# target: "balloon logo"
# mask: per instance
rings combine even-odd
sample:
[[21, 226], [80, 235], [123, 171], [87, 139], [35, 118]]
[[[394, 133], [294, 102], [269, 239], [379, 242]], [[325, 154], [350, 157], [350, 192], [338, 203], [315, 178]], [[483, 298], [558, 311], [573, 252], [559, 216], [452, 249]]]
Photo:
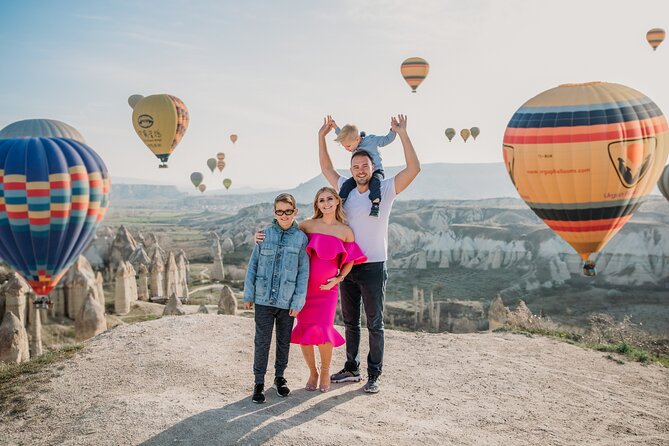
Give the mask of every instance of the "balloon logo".
[[664, 167], [664, 169], [657, 184], [658, 187], [663, 196], [669, 201], [669, 165]]
[[169, 157], [181, 140], [188, 127], [189, 121], [188, 109], [181, 100], [172, 95], [160, 94], [144, 97], [135, 102], [138, 95], [131, 96], [128, 100], [130, 106], [134, 101], [132, 120], [135, 131], [140, 138], [161, 162], [159, 167], [166, 168]]
[[621, 229], [657, 183], [669, 153], [668, 128], [666, 119], [656, 104], [642, 93], [623, 85], [597, 82], [583, 84], [567, 84], [544, 92], [526, 102], [511, 118], [504, 135], [503, 154], [506, 168], [519, 194], [530, 208], [558, 235], [570, 244], [585, 262], [584, 273], [594, 276], [594, 263], [588, 259], [594, 253], [600, 252], [609, 240]]
[[475, 141], [477, 137], [478, 137], [480, 133], [480, 129], [477, 127], [472, 127], [470, 130], [471, 135]]
[[664, 29], [658, 28], [653, 28], [647, 32], [646, 37], [647, 41], [654, 51], [656, 51], [657, 47], [662, 43], [665, 37], [665, 33]]
[[199, 186], [197, 186], [198, 190], [202, 193], [204, 193], [206, 189], [206, 185], [204, 184], [199, 184]]
[[232, 183], [231, 179], [227, 178], [223, 180], [223, 184], [226, 189], [226, 191], [230, 187]]
[[0, 130], [0, 139], [15, 138], [28, 138], [33, 137], [56, 138], [68, 138], [86, 144], [83, 136], [73, 127], [63, 122], [50, 119], [28, 119], [13, 123]]
[[207, 160], [207, 165], [211, 172], [213, 173], [215, 168], [216, 168], [217, 162], [218, 161], [214, 158], [211, 158]]
[[235, 134], [231, 134], [230, 136], [230, 140], [231, 140], [233, 144], [237, 142], [238, 136]]
[[445, 134], [449, 141], [450, 143], [456, 134], [456, 133], [455, 129], [451, 128], [447, 128], [445, 131]]
[[190, 174], [190, 179], [192, 183], [196, 188], [200, 185], [203, 180], [203, 176], [201, 172], [194, 172]]
[[460, 132], [460, 134], [465, 143], [466, 143], [470, 135], [470, 130], [468, 129], [462, 129]]
[[401, 67], [401, 74], [411, 88], [413, 93], [416, 93], [416, 90], [426, 77], [429, 71], [429, 65], [426, 60], [418, 57], [411, 57], [402, 62]]
[[90, 147], [78, 141], [62, 138], [19, 138], [0, 140], [0, 257], [14, 268], [31, 286], [37, 297], [34, 303], [44, 307], [51, 303], [47, 296], [67, 270], [94, 238], [97, 227], [104, 217], [109, 205], [110, 180], [104, 161]]

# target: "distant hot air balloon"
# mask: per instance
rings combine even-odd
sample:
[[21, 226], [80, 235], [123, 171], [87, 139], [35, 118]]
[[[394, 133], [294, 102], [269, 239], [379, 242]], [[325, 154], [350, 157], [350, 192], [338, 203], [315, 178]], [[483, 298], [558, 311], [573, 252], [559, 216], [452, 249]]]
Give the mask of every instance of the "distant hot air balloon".
[[169, 157], [181, 140], [189, 124], [189, 111], [182, 101], [174, 96], [163, 94], [146, 96], [137, 102], [133, 110], [132, 119], [135, 130], [140, 138], [162, 163], [158, 167], [166, 168]]
[[665, 33], [664, 29], [658, 28], [653, 28], [647, 32], [646, 37], [649, 44], [653, 49], [655, 51], [657, 48], [663, 41], [665, 37]]
[[220, 160], [224, 160], [225, 158], [225, 154], [222, 152], [218, 152], [216, 156], [217, 159]]
[[418, 57], [413, 57], [405, 60], [401, 65], [401, 73], [405, 80], [411, 88], [413, 93], [415, 93], [418, 87], [426, 77], [429, 71], [429, 65], [427, 61]]
[[224, 169], [226, 165], [225, 161], [221, 160], [220, 160], [218, 161], [217, 162], [217, 167], [220, 173]]
[[190, 174], [190, 179], [192, 183], [196, 188], [200, 185], [203, 180], [203, 174], [200, 172], [194, 172]]
[[660, 191], [665, 198], [669, 201], [669, 164], [663, 168], [664, 169], [657, 184]]
[[131, 95], [128, 99], [128, 103], [130, 107], [134, 109], [134, 108], [139, 101], [144, 98], [144, 96], [137, 94], [133, 94], [135, 95]]
[[213, 173], [214, 169], [215, 169], [217, 164], [217, 160], [215, 158], [211, 158], [207, 160], [207, 165], [211, 172]]
[[44, 307], [51, 303], [47, 296], [69, 267], [88, 246], [95, 236], [96, 229], [107, 211], [109, 204], [110, 181], [106, 166], [98, 154], [88, 146], [76, 140], [61, 138], [17, 138], [0, 140], [0, 257], [15, 269], [30, 284], [36, 295], [35, 304]]
[[235, 134], [231, 134], [230, 136], [230, 140], [231, 140], [233, 144], [237, 142], [238, 136]]
[[480, 131], [481, 130], [477, 127], [472, 127], [470, 130], [471, 136], [472, 136], [475, 141], [478, 135], [479, 137]]
[[594, 253], [598, 253], [629, 219], [658, 181], [669, 152], [667, 121], [656, 104], [642, 93], [622, 85], [598, 82], [563, 85], [544, 92], [526, 102], [512, 117], [504, 134], [503, 157], [508, 173], [519, 194], [533, 211], [558, 235], [570, 244], [585, 262], [584, 271], [585, 275], [594, 275], [594, 263], [588, 259]]
[[466, 142], [470, 135], [470, 130], [468, 129], [462, 129], [460, 132], [460, 134], [465, 143], [467, 143]]
[[63, 122], [50, 119], [28, 119], [26, 120], [18, 121], [8, 125], [0, 131], [0, 139], [13, 138], [39, 137], [68, 138], [86, 144], [83, 136], [73, 127]]
[[456, 134], [456, 133], [455, 129], [451, 128], [447, 128], [445, 131], [445, 134], [449, 141], [450, 143]]
[[199, 186], [197, 186], [198, 190], [202, 193], [206, 190], [206, 184], [199, 184]]
[[231, 186], [232, 182], [230, 178], [227, 178], [223, 180], [223, 185], [225, 186], [226, 190]]

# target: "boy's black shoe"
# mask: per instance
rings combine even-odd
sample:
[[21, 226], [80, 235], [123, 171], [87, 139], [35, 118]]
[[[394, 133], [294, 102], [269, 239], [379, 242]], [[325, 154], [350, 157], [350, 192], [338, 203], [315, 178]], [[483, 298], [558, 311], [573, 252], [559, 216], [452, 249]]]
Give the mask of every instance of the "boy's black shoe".
[[375, 217], [379, 217], [379, 213], [380, 209], [379, 203], [372, 203], [372, 204], [369, 216]]
[[278, 396], [283, 397], [287, 397], [290, 393], [290, 389], [288, 388], [286, 379], [283, 377], [276, 377], [274, 381], [274, 386], [276, 389]]
[[263, 403], [265, 402], [266, 398], [265, 399], [264, 388], [264, 384], [255, 384], [252, 399], [253, 402], [258, 404]]

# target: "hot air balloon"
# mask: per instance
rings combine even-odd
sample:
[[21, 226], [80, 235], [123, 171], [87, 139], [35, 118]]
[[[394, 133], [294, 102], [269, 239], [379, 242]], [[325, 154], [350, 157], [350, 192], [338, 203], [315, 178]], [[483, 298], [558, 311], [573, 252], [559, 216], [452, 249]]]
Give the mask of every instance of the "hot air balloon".
[[50, 119], [29, 119], [18, 121], [8, 125], [0, 131], [0, 139], [12, 138], [37, 137], [41, 137], [68, 138], [86, 144], [83, 136], [73, 127], [63, 122]]
[[47, 296], [67, 270], [94, 238], [97, 227], [103, 218], [109, 206], [110, 181], [106, 166], [101, 158], [88, 146], [72, 139], [58, 138], [19, 138], [0, 140], [0, 257], [15, 269], [30, 284], [36, 295], [35, 304], [46, 308], [51, 302]]
[[664, 169], [657, 184], [660, 191], [665, 198], [669, 201], [669, 164], [663, 168]]
[[217, 162], [217, 167], [220, 173], [224, 169], [226, 165], [225, 161], [221, 160], [220, 160], [218, 161]]
[[462, 129], [460, 132], [460, 134], [465, 143], [467, 143], [466, 142], [470, 135], [470, 130], [468, 129]]
[[211, 172], [213, 173], [214, 169], [215, 169], [217, 164], [217, 160], [215, 158], [211, 158], [207, 160], [207, 165]]
[[481, 130], [477, 127], [472, 127], [470, 130], [471, 136], [472, 136], [475, 141], [478, 135], [479, 137], [480, 131]]
[[225, 158], [225, 154], [222, 152], [218, 152], [216, 156], [217, 159], [220, 160], [224, 160]]
[[619, 84], [593, 82], [584, 84], [567, 84], [548, 90], [529, 100], [513, 115], [505, 132], [503, 143], [503, 157], [509, 175], [519, 194], [531, 209], [558, 235], [570, 244], [584, 261], [584, 274], [595, 275], [594, 264], [590, 259], [591, 255], [600, 251], [631, 217], [657, 182], [669, 152], [667, 121], [655, 103], [640, 92]]
[[233, 144], [237, 142], [238, 136], [235, 134], [231, 134], [230, 136], [230, 140], [231, 140]]
[[456, 134], [456, 133], [455, 129], [451, 128], [447, 128], [445, 131], [445, 134], [449, 141], [450, 143]]
[[166, 168], [169, 157], [181, 140], [189, 124], [189, 111], [182, 101], [174, 96], [161, 94], [143, 97], [135, 106], [133, 110], [132, 119], [135, 130], [142, 141], [161, 161], [159, 167]]
[[198, 190], [202, 193], [206, 190], [206, 184], [199, 184], [199, 186], [197, 186]]
[[227, 178], [223, 180], [223, 185], [225, 186], [226, 190], [231, 186], [232, 182], [230, 178]]
[[203, 180], [203, 174], [200, 172], [194, 172], [190, 174], [190, 179], [192, 183], [196, 188], [200, 185]]
[[426, 60], [418, 57], [413, 57], [405, 60], [401, 65], [401, 73], [405, 80], [411, 88], [413, 93], [415, 93], [417, 88], [423, 81], [426, 77], [429, 71], [429, 65]]
[[144, 96], [137, 94], [133, 95], [131, 95], [128, 99], [128, 103], [130, 107], [134, 109], [134, 108], [139, 101], [144, 98]]
[[646, 37], [649, 44], [653, 49], [654, 52], [657, 48], [663, 41], [665, 37], [665, 33], [664, 29], [658, 28], [653, 28], [647, 32]]

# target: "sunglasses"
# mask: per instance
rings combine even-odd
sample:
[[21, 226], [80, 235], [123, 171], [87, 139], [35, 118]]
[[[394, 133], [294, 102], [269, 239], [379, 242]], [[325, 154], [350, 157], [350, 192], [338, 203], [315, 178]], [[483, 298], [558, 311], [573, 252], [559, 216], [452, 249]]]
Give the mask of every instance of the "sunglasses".
[[286, 210], [276, 210], [274, 211], [275, 215], [279, 216], [288, 215], [288, 216], [292, 215], [295, 211], [295, 209], [290, 209]]

